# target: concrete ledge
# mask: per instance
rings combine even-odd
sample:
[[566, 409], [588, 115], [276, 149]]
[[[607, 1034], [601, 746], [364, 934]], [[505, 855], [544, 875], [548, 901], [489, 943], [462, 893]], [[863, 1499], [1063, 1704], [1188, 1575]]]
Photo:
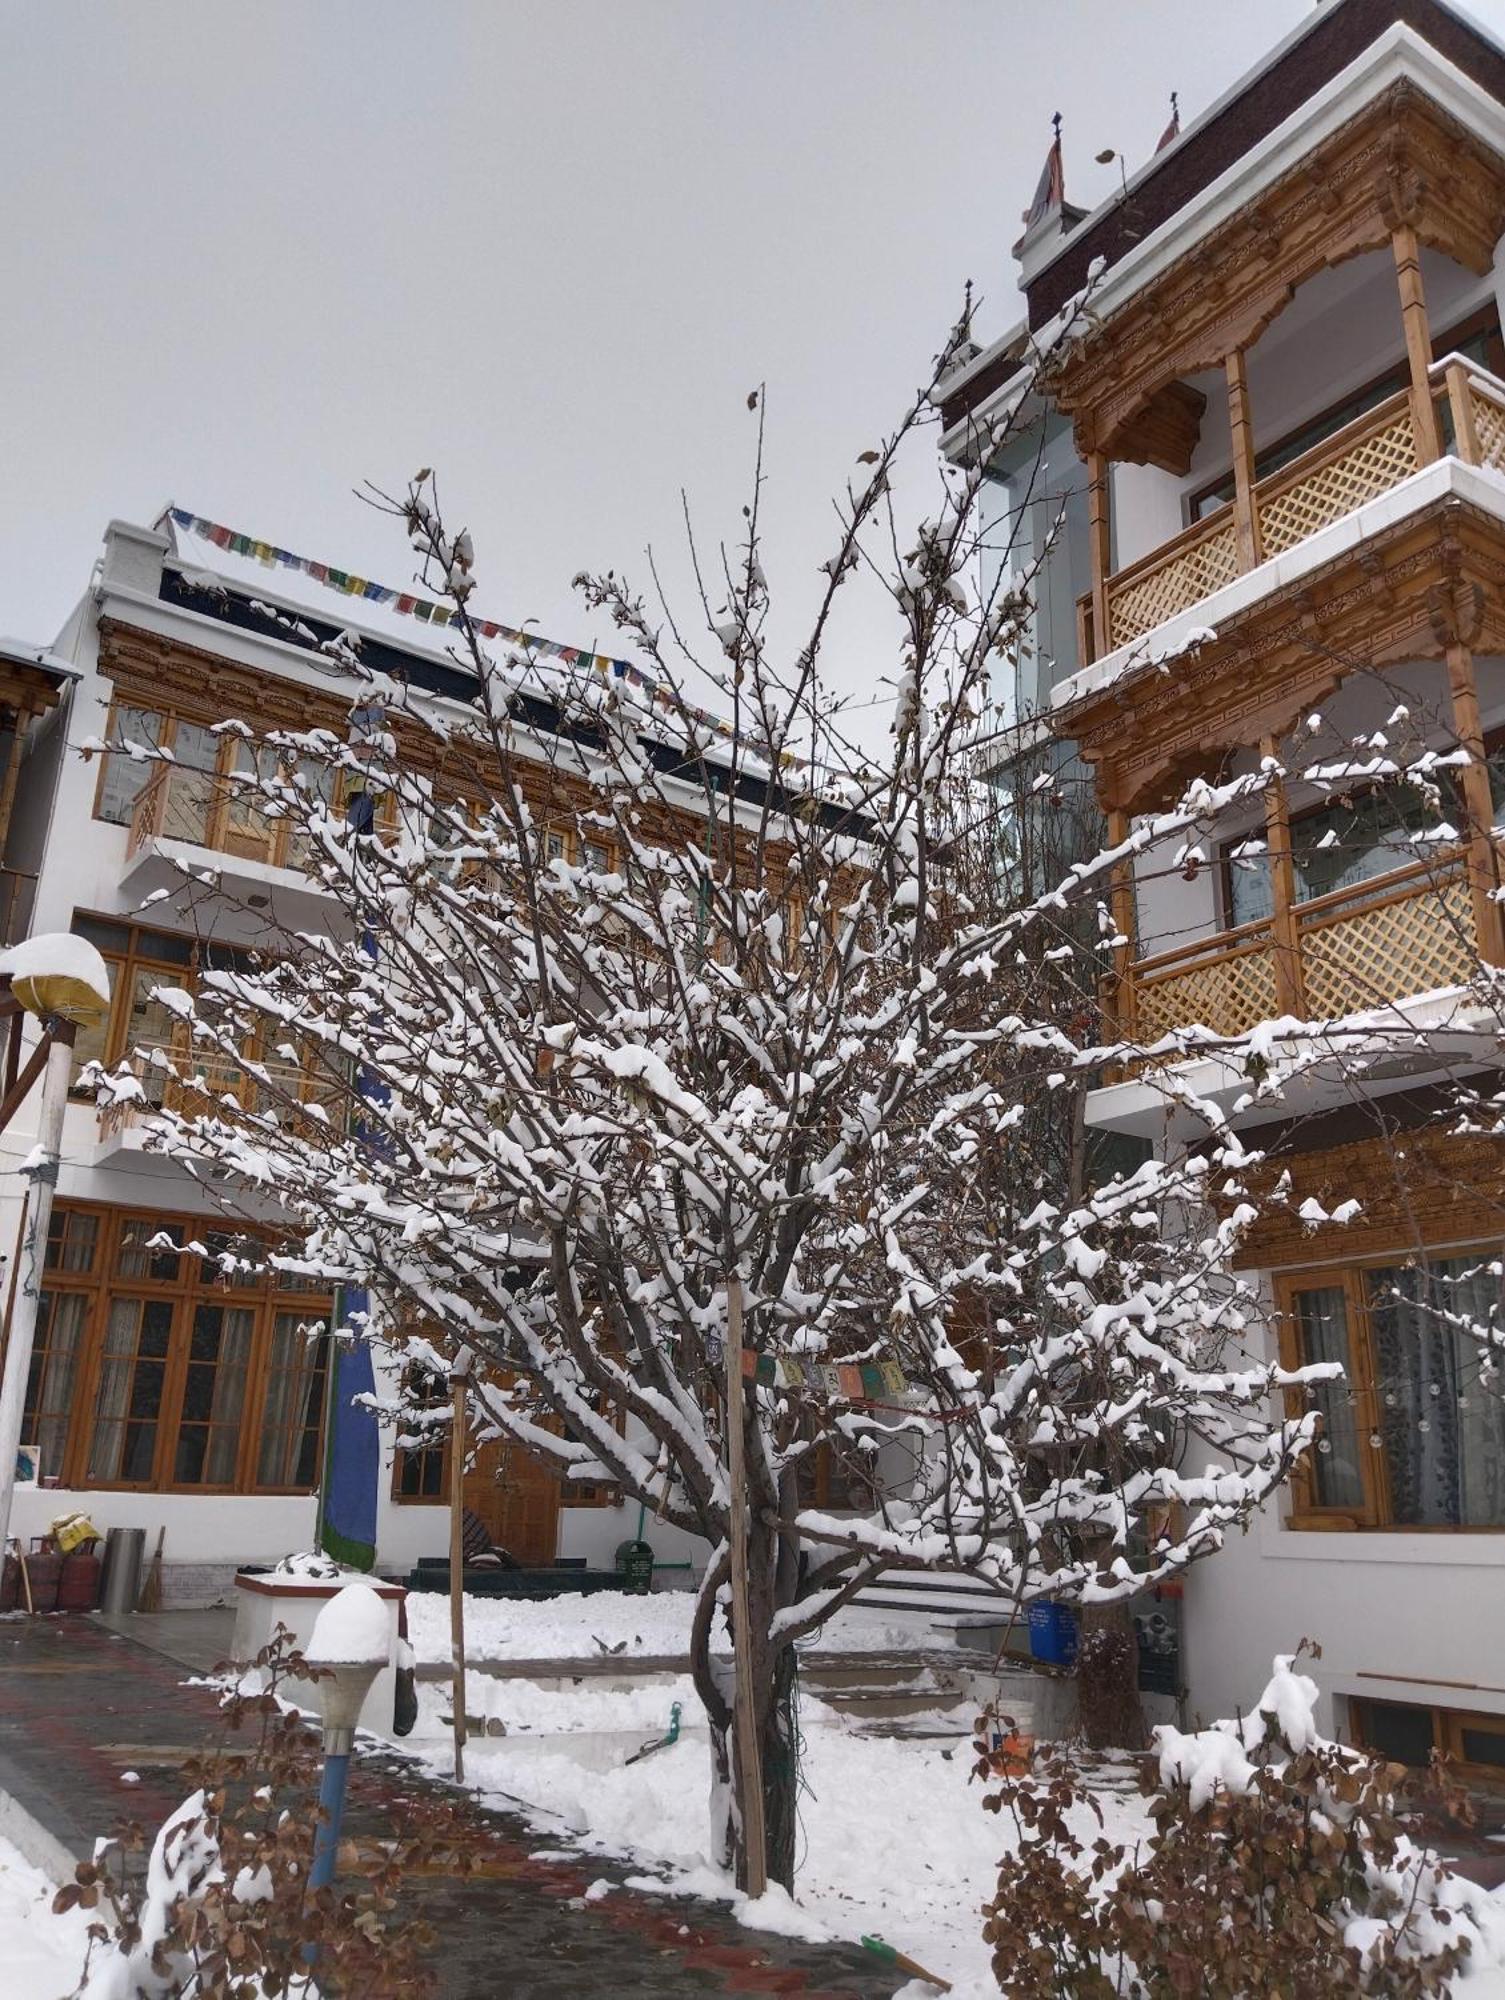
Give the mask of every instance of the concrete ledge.
[[60, 1887], [74, 1880], [77, 1858], [40, 1821], [9, 1793], [0, 1791], [0, 1836], [9, 1841], [30, 1864]]

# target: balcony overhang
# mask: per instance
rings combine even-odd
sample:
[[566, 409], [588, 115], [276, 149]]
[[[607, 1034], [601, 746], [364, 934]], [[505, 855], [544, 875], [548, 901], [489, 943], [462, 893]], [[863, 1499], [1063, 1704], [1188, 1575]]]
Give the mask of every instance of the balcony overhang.
[[121, 890], [136, 898], [182, 893], [200, 901], [207, 892], [217, 892], [255, 911], [266, 911], [283, 929], [316, 926], [327, 931], [338, 911], [336, 899], [309, 876], [298, 870], [165, 836], [146, 835], [131, 850], [120, 877]]
[[1173, 795], [1183, 779], [1207, 769], [1209, 748], [1257, 744], [1264, 735], [1281, 735], [1353, 670], [1439, 656], [1460, 632], [1479, 650], [1505, 652], [1505, 475], [1449, 456], [1435, 461], [1380, 496], [1222, 587], [1071, 677], [1059, 687], [1050, 725], [1096, 767], [1100, 796], [1108, 809], [1147, 810]]
[[1256, 1084], [1250, 1077], [1247, 1047], [1193, 1052], [1087, 1094], [1087, 1125], [1160, 1142], [1188, 1143], [1207, 1130], [1206, 1117], [1190, 1108], [1196, 1102], [1217, 1107], [1237, 1127], [1317, 1116], [1353, 1102], [1360, 1084], [1366, 1097], [1411, 1089], [1488, 1067], [1498, 1061], [1498, 1011], [1479, 1003], [1466, 988], [1456, 986], [1291, 1034]]
[[1332, 131], [1312, 130], [1302, 151], [1266, 185], [1252, 190], [1188, 242], [1168, 241], [1156, 259], [1145, 253], [1109, 276], [1090, 326], [1050, 370], [1050, 390], [1059, 407], [1072, 418], [1080, 452], [1186, 470], [1186, 378], [1223, 365], [1229, 353], [1250, 346], [1308, 279], [1367, 250], [1385, 247], [1402, 228], [1480, 276], [1489, 271], [1505, 222], [1505, 124], [1496, 105], [1491, 120], [1469, 119], [1445, 74], [1451, 69], [1411, 36], [1367, 82], [1374, 94]]

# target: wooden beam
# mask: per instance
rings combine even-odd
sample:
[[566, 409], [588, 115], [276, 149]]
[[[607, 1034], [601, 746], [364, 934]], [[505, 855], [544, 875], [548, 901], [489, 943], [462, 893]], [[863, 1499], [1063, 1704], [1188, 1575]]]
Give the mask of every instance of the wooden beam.
[[[1110, 906], [1116, 933], [1124, 941], [1114, 947], [1114, 969], [1111, 1008], [1111, 1034], [1115, 1039], [1132, 1040], [1136, 1031], [1136, 999], [1133, 980], [1134, 942], [1134, 897], [1132, 861], [1120, 861], [1113, 867]], [[1121, 808], [1111, 808], [1107, 815], [1108, 844], [1111, 851], [1128, 841], [1131, 829], [1129, 813]]]
[[1460, 641], [1447, 646], [1446, 657], [1454, 733], [1470, 759], [1461, 772], [1461, 788], [1467, 821], [1468, 865], [1476, 938], [1481, 958], [1490, 965], [1505, 965], [1505, 924], [1495, 893], [1499, 886], [1498, 854], [1491, 833], [1494, 815], [1471, 648]]
[[1414, 227], [1405, 223], [1392, 231], [1391, 244], [1396, 269], [1409, 371], [1413, 427], [1419, 465], [1431, 463], [1441, 455], [1441, 443], [1429, 372], [1431, 361], [1431, 339], [1419, 257], [1419, 245]]
[[1241, 348], [1233, 348], [1225, 358], [1232, 459], [1235, 486], [1234, 513], [1240, 571], [1248, 571], [1258, 566], [1262, 559], [1260, 529], [1255, 492], [1255, 460], [1245, 355]]
[[1111, 573], [1111, 500], [1109, 463], [1101, 451], [1093, 450], [1087, 457], [1090, 555], [1095, 658], [1112, 651], [1111, 631], [1108, 616], [1107, 586]]
[[[1274, 942], [1277, 1004], [1282, 1013], [1303, 1018], [1306, 1011], [1296, 912], [1295, 876], [1287, 796], [1283, 777], [1277, 769], [1268, 775], [1264, 795], [1267, 852], [1272, 895], [1272, 934]], [[1268, 764], [1279, 765], [1277, 738], [1267, 734], [1260, 741], [1261, 758]]]

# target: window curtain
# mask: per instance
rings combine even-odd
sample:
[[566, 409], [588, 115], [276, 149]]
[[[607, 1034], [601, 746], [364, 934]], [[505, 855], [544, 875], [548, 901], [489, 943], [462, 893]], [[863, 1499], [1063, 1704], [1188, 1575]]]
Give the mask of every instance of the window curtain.
[[1315, 1502], [1322, 1507], [1364, 1509], [1365, 1487], [1359, 1454], [1361, 1448], [1353, 1401], [1354, 1374], [1345, 1290], [1341, 1285], [1303, 1291], [1295, 1297], [1303, 1359], [1310, 1364], [1337, 1362], [1344, 1368], [1344, 1377], [1315, 1384], [1312, 1402], [1322, 1419], [1322, 1434], [1317, 1448], [1310, 1458]]
[[266, 1378], [256, 1485], [269, 1488], [312, 1485], [315, 1476], [319, 1421], [322, 1414], [324, 1328], [309, 1329], [298, 1314], [277, 1315]]
[[1390, 1491], [1390, 1515], [1397, 1525], [1505, 1526], [1505, 1399], [1496, 1383], [1481, 1381], [1481, 1348], [1501, 1323], [1501, 1280], [1487, 1268], [1492, 1259], [1475, 1258], [1436, 1260], [1426, 1265], [1387, 1268], [1369, 1273], [1369, 1305], [1382, 1440]]

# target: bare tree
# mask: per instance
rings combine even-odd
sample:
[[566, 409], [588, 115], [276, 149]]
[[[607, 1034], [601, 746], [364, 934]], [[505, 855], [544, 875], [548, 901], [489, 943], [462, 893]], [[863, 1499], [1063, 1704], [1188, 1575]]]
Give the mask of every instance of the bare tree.
[[[934, 519], [901, 532], [890, 499], [896, 457], [924, 436], [963, 327], [902, 419], [845, 494], [815, 622], [792, 658], [773, 648], [760, 550], [761, 461], [741, 543], [700, 564], [705, 660], [666, 606], [655, 616], [617, 575], [579, 579], [585, 598], [631, 636], [656, 685], [487, 652], [468, 611], [476, 575], [469, 535], [446, 527], [427, 474], [392, 501], [428, 577], [447, 591], [475, 700], [448, 706], [367, 676], [352, 736], [271, 734], [234, 783], [256, 810], [294, 820], [306, 864], [340, 905], [339, 935], [303, 936], [258, 970], [215, 970], [179, 1005], [192, 1056], [157, 1055], [189, 1081], [204, 1049], [240, 1064], [252, 1088], [185, 1101], [156, 1120], [156, 1144], [276, 1198], [299, 1239], [284, 1262], [370, 1289], [375, 1334], [478, 1357], [472, 1392], [479, 1421], [575, 1478], [608, 1480], [708, 1546], [691, 1632], [691, 1667], [712, 1728], [714, 1842], [746, 1880], [745, 1783], [716, 1626], [723, 1613], [752, 1687], [771, 1875], [788, 1884], [795, 1868], [795, 1647], [886, 1570], [956, 1568], [986, 1578], [1013, 1609], [1045, 1595], [1109, 1605], [1181, 1572], [1273, 1490], [1317, 1433], [1315, 1412], [1276, 1413], [1271, 1394], [1333, 1371], [1284, 1372], [1266, 1359], [1259, 1300], [1229, 1273], [1255, 1166], [1224, 1118], [1207, 1115], [1193, 1144], [1116, 1176], [1057, 1170], [1063, 1116], [1077, 1157], [1083, 1082], [1127, 1052], [1100, 1046], [1093, 989], [1116, 944], [1103, 854], [1044, 891], [998, 869], [999, 795], [978, 779], [990, 663], [1020, 639], [1029, 588], [980, 599], [975, 589], [977, 471], [948, 472]], [[859, 574], [880, 581], [896, 616], [892, 727], [881, 750], [848, 740], [826, 662], [841, 594]], [[748, 1525], [746, 1599], [727, 1603], [736, 1510]], [[1201, 1213], [1208, 1184], [1234, 1191], [1204, 1228], [1169, 1229], [1166, 1215]], [[391, 821], [328, 805], [337, 794], [396, 800]], [[729, 1370], [743, 1375], [741, 1454], [727, 1436]], [[696, 674], [722, 692], [724, 731], [691, 703]], [[824, 1458], [849, 1505], [816, 1505], [815, 1472]], [[140, 1094], [137, 1076], [103, 1079], [105, 1097]]]

